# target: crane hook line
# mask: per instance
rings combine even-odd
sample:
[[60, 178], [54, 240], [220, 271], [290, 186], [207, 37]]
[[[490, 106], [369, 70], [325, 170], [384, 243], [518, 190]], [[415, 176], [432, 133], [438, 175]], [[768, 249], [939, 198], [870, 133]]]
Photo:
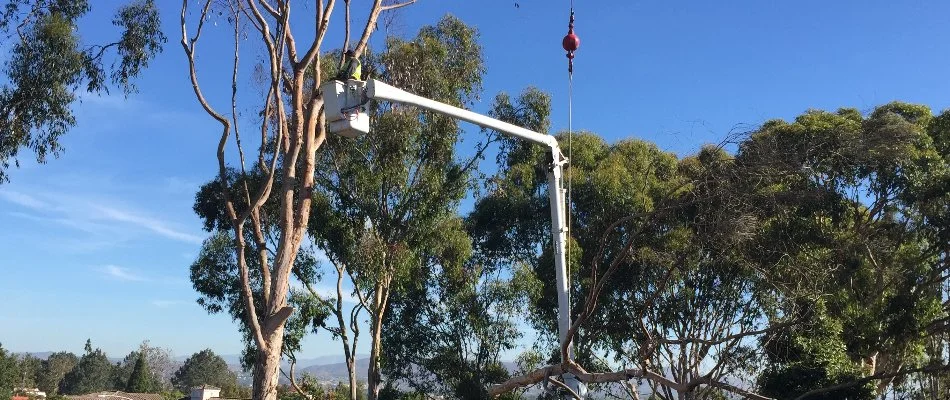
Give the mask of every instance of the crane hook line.
[[[567, 175], [567, 205], [565, 210], [567, 223], [567, 265], [570, 266], [572, 262], [572, 254], [570, 241], [572, 233], [572, 182], [573, 168], [568, 164]], [[569, 83], [568, 138], [568, 157], [569, 163], [573, 161], [572, 155], [573, 121], [573, 72], [569, 71]], [[573, 12], [573, 0], [571, 0], [572, 6], [572, 14]]]

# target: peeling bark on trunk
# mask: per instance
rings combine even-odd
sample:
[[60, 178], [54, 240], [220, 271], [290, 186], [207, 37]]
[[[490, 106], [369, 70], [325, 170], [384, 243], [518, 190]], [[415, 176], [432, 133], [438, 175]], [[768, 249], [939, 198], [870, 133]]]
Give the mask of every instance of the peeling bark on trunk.
[[[371, 353], [369, 362], [367, 382], [368, 386], [368, 400], [377, 400], [379, 395], [382, 382], [381, 377], [381, 368], [380, 361], [382, 340], [381, 337], [383, 321], [388, 305], [389, 290], [392, 282], [392, 275], [386, 275], [381, 281], [376, 284], [373, 301], [373, 307], [371, 313]], [[384, 261], [384, 269], [389, 265]]]
[[356, 367], [355, 358], [351, 356], [351, 357], [347, 359], [348, 375], [349, 382], [350, 386], [350, 400], [356, 400], [358, 397], [358, 389], [356, 371]]
[[[280, 352], [271, 352], [258, 350], [254, 367], [253, 380], [253, 387], [252, 398], [255, 400], [276, 400], [279, 375], [280, 361], [281, 357]], [[268, 346], [272, 348], [281, 348], [283, 340], [284, 327], [280, 326], [276, 331], [268, 334]]]
[[372, 342], [367, 381], [368, 387], [368, 400], [374, 400], [378, 399], [381, 383], [381, 366], [379, 360], [381, 353], [382, 312], [381, 310], [377, 315], [373, 315], [372, 322]]

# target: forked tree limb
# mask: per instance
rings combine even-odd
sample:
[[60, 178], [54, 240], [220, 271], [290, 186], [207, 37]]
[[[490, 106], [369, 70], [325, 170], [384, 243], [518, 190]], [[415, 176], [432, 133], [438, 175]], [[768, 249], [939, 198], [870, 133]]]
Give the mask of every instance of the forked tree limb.
[[552, 383], [557, 386], [568, 392], [574, 400], [583, 400], [582, 397], [564, 383], [555, 379], [550, 376], [546, 377], [546, 381]]
[[315, 400], [312, 395], [301, 388], [296, 381], [295, 376], [296, 357], [292, 354], [286, 354], [288, 359], [290, 360], [289, 375], [280, 368], [280, 372], [290, 381], [291, 385], [297, 392], [303, 396], [308, 400]]
[[647, 379], [661, 386], [681, 392], [689, 392], [702, 385], [714, 387], [737, 394], [749, 399], [758, 400], [774, 400], [774, 399], [741, 389], [730, 384], [712, 379], [708, 376], [702, 376], [683, 383], [674, 381], [653, 371], [637, 369], [626, 369], [614, 372], [600, 373], [589, 373], [582, 370], [577, 365], [565, 364], [545, 366], [509, 380], [500, 384], [491, 386], [488, 391], [490, 396], [495, 397], [518, 388], [526, 387], [546, 381], [551, 377], [570, 372], [580, 381], [586, 383], [621, 383], [640, 378]]
[[385, 6], [382, 5], [382, 0], [374, 0], [364, 31], [354, 49], [355, 56], [358, 57], [363, 53], [371, 35], [375, 29], [378, 18], [381, 12], [398, 9], [412, 4], [416, 2], [416, 0], [409, 0]]
[[679, 339], [674, 339], [660, 338], [656, 339], [656, 342], [673, 345], [698, 344], [713, 346], [750, 336], [754, 336], [789, 327], [800, 323], [796, 320], [791, 320], [776, 324], [757, 330], [739, 332], [716, 339], [687, 338]]
[[[689, 392], [702, 385], [713, 387], [736, 394], [748, 399], [759, 400], [774, 400], [773, 398], [765, 396], [710, 378], [707, 374], [684, 383], [676, 382], [662, 375], [652, 371], [636, 369], [626, 369], [614, 372], [602, 373], [587, 373], [575, 365], [558, 364], [546, 366], [512, 378], [500, 384], [490, 386], [488, 392], [491, 397], [495, 397], [513, 390], [534, 385], [545, 381], [550, 377], [570, 372], [579, 380], [586, 383], [599, 383], [626, 382], [632, 379], [642, 378], [650, 381], [659, 386], [681, 392]], [[861, 385], [873, 381], [893, 378], [919, 372], [943, 372], [950, 371], [950, 365], [940, 364], [888, 372], [884, 371], [862, 378], [840, 384], [812, 390], [799, 395], [793, 400], [807, 400], [813, 396]]]
[[267, 350], [267, 343], [264, 339], [261, 327], [253, 300], [248, 268], [244, 254], [246, 246], [243, 235], [243, 228], [244, 218], [238, 218], [228, 185], [224, 151], [231, 128], [230, 120], [213, 108], [204, 96], [199, 84], [196, 70], [195, 55], [195, 50], [211, 5], [211, 0], [207, 0], [202, 8], [198, 26], [194, 37], [189, 38], [187, 31], [187, 18], [188, 0], [183, 0], [180, 23], [182, 36], [181, 44], [186, 54], [189, 68], [189, 77], [196, 97], [204, 110], [222, 125], [222, 131], [217, 150], [220, 183], [225, 201], [225, 207], [235, 234], [235, 251], [240, 275], [242, 295], [245, 301], [245, 307], [248, 312], [247, 321], [254, 339], [259, 349]]

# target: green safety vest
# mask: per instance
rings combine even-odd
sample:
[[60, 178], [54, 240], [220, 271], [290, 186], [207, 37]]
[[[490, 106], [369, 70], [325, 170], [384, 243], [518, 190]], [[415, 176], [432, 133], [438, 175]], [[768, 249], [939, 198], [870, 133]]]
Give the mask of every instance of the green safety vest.
[[361, 80], [361, 62], [356, 58], [354, 58], [349, 61], [347, 68], [347, 79]]

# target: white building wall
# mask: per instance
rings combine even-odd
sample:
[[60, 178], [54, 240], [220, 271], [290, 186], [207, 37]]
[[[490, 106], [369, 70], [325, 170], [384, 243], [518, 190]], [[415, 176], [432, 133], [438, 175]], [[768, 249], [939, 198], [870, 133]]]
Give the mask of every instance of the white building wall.
[[199, 387], [193, 388], [190, 396], [191, 400], [207, 400], [212, 398], [216, 398], [220, 397], [221, 389], [208, 386]]

